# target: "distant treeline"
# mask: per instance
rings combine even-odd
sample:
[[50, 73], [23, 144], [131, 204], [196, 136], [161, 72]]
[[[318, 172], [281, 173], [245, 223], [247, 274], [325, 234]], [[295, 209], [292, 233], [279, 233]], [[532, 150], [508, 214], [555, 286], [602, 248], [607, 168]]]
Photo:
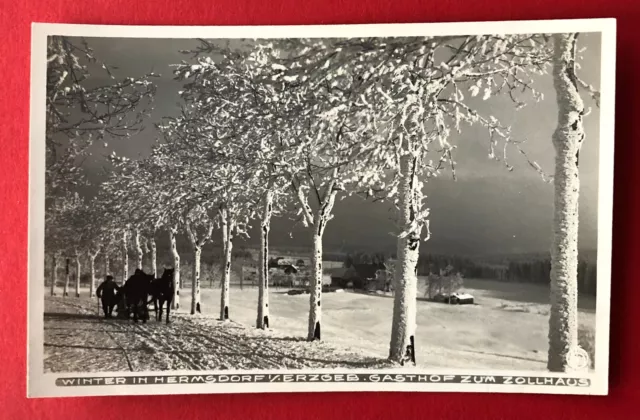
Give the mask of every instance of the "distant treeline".
[[[218, 242], [213, 245], [211, 244], [206, 244], [202, 249], [201, 259], [203, 263], [219, 263], [223, 260], [222, 247]], [[166, 261], [166, 262], [170, 264], [172, 260], [171, 250], [169, 244], [159, 240], [157, 243], [158, 265]], [[183, 261], [187, 261], [193, 257], [193, 249], [187, 241], [182, 242], [178, 240], [177, 245], [177, 249]], [[251, 251], [240, 247], [232, 249], [232, 260], [249, 260], [254, 259]], [[134, 257], [135, 255], [133, 251], [129, 250], [130, 257]], [[118, 255], [114, 255], [114, 257], [119, 257]]]
[[[459, 272], [463, 277], [511, 282], [550, 284], [551, 259], [543, 254], [536, 255], [504, 257], [490, 261], [486, 260], [453, 255], [421, 254], [417, 266], [418, 275], [425, 276], [433, 273], [437, 274], [448, 266], [452, 266], [455, 272]], [[356, 252], [324, 252], [323, 261], [339, 262], [346, 267], [356, 264], [382, 263], [396, 258], [395, 254]], [[586, 259], [592, 256], [587, 254], [587, 258], [580, 258], [578, 268], [578, 285], [580, 293], [595, 296], [597, 285], [597, 264]], [[257, 250], [238, 245], [233, 251], [233, 259], [238, 266], [257, 263]], [[202, 264], [219, 264], [222, 260], [222, 250], [218, 243], [203, 247]], [[157, 258], [158, 270], [161, 271], [163, 264], [173, 264], [168, 243], [159, 240], [157, 244]], [[189, 265], [193, 254], [187, 241], [177, 241], [183, 267]], [[122, 257], [118, 251], [109, 256], [111, 272], [121, 278]], [[283, 255], [307, 256], [309, 251], [301, 250], [272, 249], [271, 256], [276, 257]], [[97, 277], [102, 277], [104, 258], [101, 254], [96, 261]], [[82, 257], [82, 273], [88, 273], [88, 261]], [[145, 253], [142, 264], [146, 267], [150, 267], [149, 254]], [[133, 251], [129, 249], [129, 264], [131, 269], [135, 256]], [[60, 261], [60, 279], [64, 276], [64, 261]], [[48, 275], [50, 268], [50, 260], [48, 257], [45, 269]], [[71, 260], [70, 271], [75, 273], [75, 262]]]
[[[465, 257], [448, 255], [422, 254], [419, 258], [417, 268], [419, 276], [427, 276], [431, 274], [437, 274], [448, 266], [452, 266], [455, 271], [461, 274], [466, 278], [471, 278], [515, 282], [550, 284], [550, 275], [551, 265], [550, 258], [538, 257], [527, 260], [521, 258], [510, 261], [506, 260], [501, 263], [490, 263]], [[578, 265], [578, 284], [579, 292], [590, 295], [595, 296], [597, 287], [597, 265], [582, 258]], [[353, 253], [342, 257], [345, 267], [355, 264], [364, 264], [384, 262], [395, 256], [391, 255], [387, 257], [381, 253], [370, 254], [366, 253]]]

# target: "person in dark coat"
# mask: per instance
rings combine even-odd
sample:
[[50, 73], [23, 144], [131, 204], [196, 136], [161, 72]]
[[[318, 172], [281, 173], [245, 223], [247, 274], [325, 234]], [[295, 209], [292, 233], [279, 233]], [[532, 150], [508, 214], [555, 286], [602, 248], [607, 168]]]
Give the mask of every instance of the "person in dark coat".
[[107, 276], [105, 280], [101, 283], [97, 289], [96, 294], [99, 299], [101, 299], [103, 310], [106, 318], [111, 318], [114, 307], [117, 302], [116, 296], [118, 291], [120, 290], [120, 286], [118, 286], [114, 280], [113, 276]]

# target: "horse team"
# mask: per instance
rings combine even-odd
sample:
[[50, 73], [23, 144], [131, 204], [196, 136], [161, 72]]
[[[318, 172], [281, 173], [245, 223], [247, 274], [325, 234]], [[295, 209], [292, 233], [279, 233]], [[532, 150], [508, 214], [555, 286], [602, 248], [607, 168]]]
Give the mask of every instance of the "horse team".
[[123, 286], [118, 286], [112, 276], [107, 276], [105, 280], [98, 288], [96, 292], [97, 296], [101, 301], [105, 318], [111, 318], [114, 307], [118, 314], [118, 318], [128, 319], [132, 316], [135, 323], [140, 318], [144, 324], [150, 318], [148, 305], [153, 302], [157, 322], [162, 320], [163, 309], [166, 303], [166, 323], [170, 324], [170, 309], [174, 294], [173, 276], [174, 268], [165, 268], [161, 278], [157, 278], [152, 274], [146, 274], [142, 269], [137, 269], [131, 277], [127, 280]]

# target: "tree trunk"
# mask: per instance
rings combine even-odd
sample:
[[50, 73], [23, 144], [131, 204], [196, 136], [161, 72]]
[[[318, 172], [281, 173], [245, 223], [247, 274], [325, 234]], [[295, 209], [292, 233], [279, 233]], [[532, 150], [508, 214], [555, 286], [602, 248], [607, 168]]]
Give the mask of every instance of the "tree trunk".
[[63, 296], [68, 296], [69, 283], [70, 279], [70, 266], [69, 268], [70, 263], [70, 259], [66, 257], [65, 274], [65, 280], [63, 292]]
[[160, 276], [157, 272], [157, 247], [155, 238], [155, 234], [150, 240], [151, 246], [151, 269], [152, 275], [153, 273], [155, 277], [159, 278]]
[[337, 192], [333, 190], [333, 183], [330, 183], [324, 195], [324, 199], [318, 211], [314, 217], [314, 222], [311, 230], [312, 234], [313, 252], [311, 261], [312, 267], [312, 275], [309, 286], [310, 290], [310, 304], [308, 328], [308, 341], [321, 340], [321, 320], [322, 314], [321, 307], [323, 272], [322, 261], [323, 263], [323, 245], [322, 241], [323, 235], [326, 225], [329, 221]]
[[106, 248], [105, 246], [104, 257], [104, 276], [106, 279], [106, 276], [110, 275], [110, 258], [108, 252], [107, 253]]
[[[310, 306], [308, 330], [308, 341], [321, 340], [321, 314], [322, 276], [322, 257], [323, 253], [322, 240], [322, 232], [318, 233], [316, 229], [312, 229], [312, 236], [313, 246], [311, 262], [312, 268], [312, 273], [311, 280], [309, 285], [310, 289]], [[320, 286], [318, 288], [318, 281]]]
[[220, 287], [223, 287], [224, 280], [225, 266], [224, 262], [226, 257], [226, 248], [228, 241], [228, 230], [227, 211], [222, 209], [221, 216], [221, 221], [222, 243], [222, 251], [220, 269]]
[[194, 243], [194, 260], [192, 282], [192, 290], [191, 311], [191, 315], [194, 315], [196, 312], [201, 313], [200, 302], [200, 263], [202, 247]]
[[263, 214], [261, 216], [261, 240], [259, 258], [260, 264], [259, 268], [258, 293], [259, 291], [256, 327], [262, 329], [266, 329], [270, 327], [269, 312], [269, 298], [268, 294], [269, 282], [268, 259], [269, 255], [269, 240], [270, 222], [272, 213], [273, 199], [273, 193], [270, 191], [265, 194]]
[[223, 219], [223, 237], [226, 241], [224, 244], [224, 261], [221, 294], [220, 320], [225, 321], [229, 319], [230, 293], [229, 294], [231, 269], [233, 238], [233, 225], [231, 211], [225, 211]]
[[55, 296], [55, 288], [57, 284], [57, 274], [59, 266], [59, 259], [57, 255], [53, 253], [52, 262], [52, 266], [53, 264], [52, 271], [52, 275], [51, 292], [51, 296]]
[[123, 234], [122, 244], [123, 264], [123, 274], [122, 272], [123, 277], [122, 284], [124, 285], [128, 278], [128, 274], [129, 270], [128, 265], [129, 264], [128, 259], [128, 251], [127, 240], [128, 238], [126, 230]]
[[138, 229], [134, 229], [134, 237], [136, 252], [136, 268], [142, 270], [143, 268], [143, 255], [144, 255], [140, 239], [140, 233]]
[[95, 296], [95, 260], [97, 256], [97, 254], [90, 254], [89, 256], [90, 268], [90, 280], [89, 297], [92, 298]]
[[415, 364], [416, 302], [417, 296], [417, 279], [416, 270], [419, 254], [421, 227], [414, 227], [413, 232], [410, 227], [415, 226], [416, 214], [420, 202], [419, 197], [420, 193], [417, 189], [416, 169], [418, 164], [417, 159], [409, 154], [400, 157], [400, 171], [399, 175], [401, 178], [399, 192], [400, 196], [399, 225], [407, 235], [398, 237], [396, 266], [394, 270], [394, 302], [389, 360], [404, 364], [407, 360]]
[[81, 269], [80, 256], [76, 254], [76, 270], [75, 289], [75, 293], [76, 297], [80, 297], [80, 289]]
[[177, 226], [169, 229], [170, 240], [171, 248], [171, 252], [173, 257], [174, 267], [173, 285], [174, 287], [174, 296], [172, 301], [171, 308], [175, 310], [180, 308], [179, 293], [181, 285], [180, 270], [180, 256], [177, 250], [177, 242], [176, 238], [177, 230]]
[[553, 73], [558, 109], [558, 124], [552, 138], [556, 153], [554, 184], [555, 191], [554, 206], [553, 239], [551, 250], [551, 273], [549, 335], [548, 369], [554, 372], [564, 372], [568, 370], [569, 357], [578, 344], [578, 289], [577, 279], [578, 257], [578, 202], [580, 185], [578, 163], [580, 149], [585, 136], [583, 125], [584, 106], [578, 92], [575, 74], [575, 62], [576, 34], [555, 34], [554, 39], [554, 62]]

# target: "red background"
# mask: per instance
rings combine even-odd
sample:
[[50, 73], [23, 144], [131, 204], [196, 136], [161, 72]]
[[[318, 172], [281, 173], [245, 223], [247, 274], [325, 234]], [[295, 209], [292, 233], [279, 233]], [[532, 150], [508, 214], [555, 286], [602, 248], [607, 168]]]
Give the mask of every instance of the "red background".
[[[94, 415], [115, 418], [224, 418], [264, 419], [297, 418], [472, 418], [476, 419], [527, 418], [581, 419], [635, 417], [634, 398], [640, 397], [640, 331], [637, 327], [640, 311], [636, 298], [640, 293], [640, 285], [635, 277], [634, 256], [639, 247], [640, 221], [637, 217], [640, 194], [633, 194], [635, 182], [640, 181], [640, 171], [633, 164], [639, 156], [640, 125], [635, 121], [640, 84], [635, 83], [640, 55], [640, 42], [634, 36], [640, 24], [640, 1], [628, 0], [352, 0], [313, 2], [302, 0], [241, 0], [210, 2], [202, 0], [104, 0], [84, 1], [62, 0], [2, 0], [0, 8], [0, 78], [2, 96], [0, 106], [0, 419], [84, 419]], [[610, 375], [610, 395], [605, 397], [534, 395], [418, 393], [370, 393], [215, 395], [81, 398], [26, 400], [26, 300], [30, 38], [31, 22], [161, 25], [229, 25], [389, 23], [579, 18], [613, 17], [618, 19], [617, 49], [616, 140], [613, 254]]]

